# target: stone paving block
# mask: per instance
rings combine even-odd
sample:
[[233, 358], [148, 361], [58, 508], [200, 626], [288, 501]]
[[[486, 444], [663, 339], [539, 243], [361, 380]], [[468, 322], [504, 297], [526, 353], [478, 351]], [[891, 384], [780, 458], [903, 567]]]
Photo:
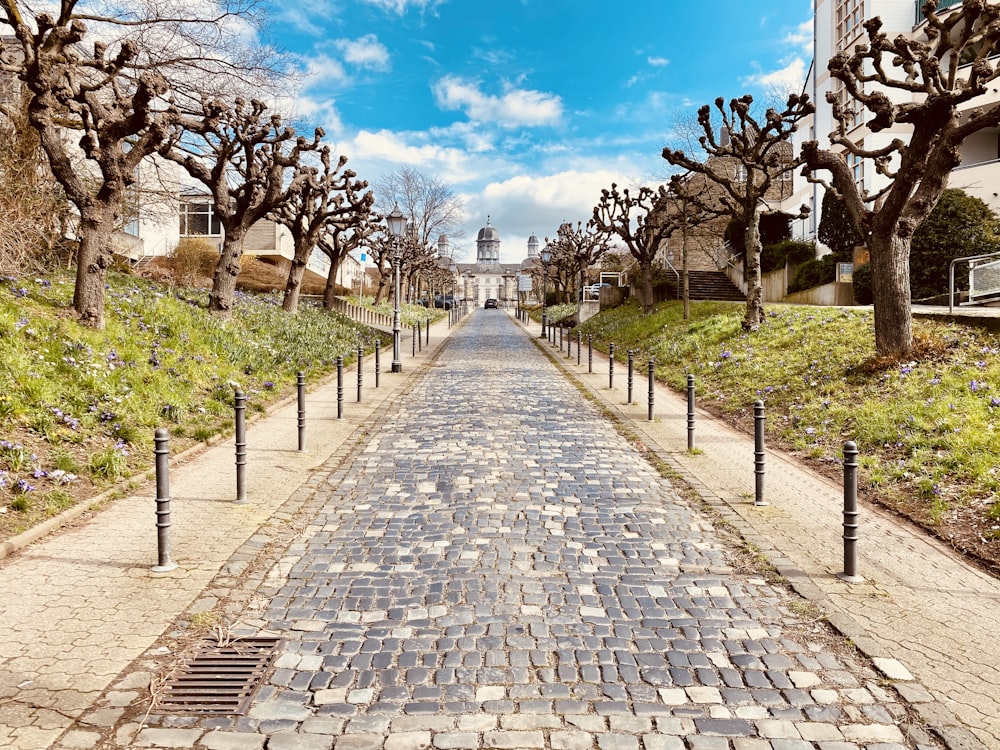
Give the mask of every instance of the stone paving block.
[[[262, 750], [267, 739], [264, 735], [221, 731], [218, 730], [206, 733], [200, 740], [200, 744], [204, 746], [205, 750]], [[323, 750], [330, 750], [333, 741], [328, 741], [327, 747]]]
[[135, 739], [134, 745], [138, 747], [177, 748], [191, 748], [205, 732], [201, 729], [180, 729], [146, 728], [141, 731]]
[[394, 733], [389, 735], [385, 738], [384, 750], [425, 750], [431, 747], [431, 733], [428, 731], [415, 731], [411, 732]]
[[483, 739], [484, 747], [495, 748], [499, 750], [543, 750], [545, 746], [544, 733], [537, 731], [513, 732], [497, 731], [485, 732]]

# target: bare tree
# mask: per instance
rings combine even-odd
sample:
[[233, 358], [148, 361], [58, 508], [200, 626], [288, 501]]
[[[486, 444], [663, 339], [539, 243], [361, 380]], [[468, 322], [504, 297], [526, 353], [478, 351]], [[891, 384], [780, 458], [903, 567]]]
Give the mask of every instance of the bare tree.
[[[330, 261], [330, 269], [325, 287], [323, 304], [325, 309], [332, 310], [336, 294], [336, 276], [339, 268], [349, 253], [368, 242], [377, 229], [382, 217], [369, 211], [358, 216], [358, 222], [344, 226], [337, 223], [328, 225], [325, 232], [318, 239], [317, 248], [327, 256]], [[376, 261], [376, 268], [380, 267]], [[359, 293], [363, 291], [363, 286]]]
[[616, 235], [622, 242], [639, 265], [643, 291], [643, 310], [648, 313], [653, 309], [653, 264], [662, 243], [673, 230], [673, 225], [655, 212], [656, 206], [666, 196], [666, 188], [662, 185], [655, 189], [645, 186], [640, 187], [636, 193], [626, 188], [619, 192], [617, 185], [613, 183], [610, 190], [602, 190], [602, 197], [594, 210], [592, 224], [606, 239]]
[[[908, 356], [913, 346], [909, 278], [910, 245], [914, 231], [930, 215], [948, 184], [951, 171], [961, 163], [961, 145], [971, 134], [1000, 125], [1000, 104], [984, 102], [976, 108], [965, 106], [995, 88], [1000, 72], [995, 53], [1000, 40], [1000, 5], [982, 0], [966, 0], [960, 6], [937, 10], [939, 2], [925, 2], [921, 8], [926, 21], [919, 38], [889, 37], [883, 32], [880, 17], [865, 22], [869, 42], [833, 56], [828, 65], [831, 76], [840, 81], [852, 100], [874, 115], [867, 123], [868, 131], [900, 133], [886, 146], [869, 146], [849, 134], [849, 125], [855, 117], [854, 105], [839, 102], [834, 92], [826, 94], [839, 127], [830, 135], [832, 149], [821, 149], [815, 140], [803, 144], [804, 174], [821, 183], [815, 172], [829, 171], [832, 187], [843, 198], [849, 215], [860, 237], [866, 238], [871, 257], [875, 313], [875, 342], [878, 355], [899, 359]], [[856, 182], [844, 153], [873, 162], [876, 172], [890, 179], [886, 186], [869, 192]]]
[[[132, 41], [126, 41], [113, 50], [101, 41], [94, 42], [92, 56], [82, 57], [82, 45], [87, 36], [86, 24], [74, 15], [75, 1], [63, 0], [58, 18], [42, 12], [28, 20], [15, 0], [2, 0], [3, 21], [14, 30], [21, 58], [19, 65], [4, 64], [4, 71], [18, 75], [28, 95], [28, 119], [48, 157], [51, 170], [79, 214], [79, 241], [74, 306], [83, 324], [102, 329], [104, 322], [105, 277], [112, 258], [111, 237], [140, 163], [162, 144], [172, 119], [161, 98], [168, 88], [165, 78], [157, 72], [133, 70], [140, 51]], [[83, 173], [74, 162], [75, 153], [66, 135], [66, 126], [79, 132], [78, 146], [92, 168]]]
[[718, 216], [717, 207], [711, 200], [703, 181], [699, 184], [691, 180], [689, 175], [672, 175], [668, 190], [655, 207], [656, 222], [670, 230], [667, 236], [671, 238], [679, 231], [681, 239], [681, 297], [683, 301], [683, 317], [686, 321], [690, 316], [690, 294], [689, 257], [690, 245], [694, 234], [700, 226]]
[[297, 167], [304, 153], [318, 150], [324, 133], [318, 128], [311, 142], [283, 125], [281, 115], [268, 113], [264, 102], [237, 99], [232, 107], [218, 99], [204, 100], [200, 116], [183, 115], [179, 112], [169, 140], [159, 151], [162, 155], [184, 167], [189, 175], [207, 187], [212, 196], [215, 211], [224, 230], [223, 249], [214, 275], [208, 310], [222, 317], [229, 317], [241, 264], [246, 233], [253, 224], [279, 209], [308, 177], [302, 170], [289, 181], [285, 177]]
[[606, 238], [597, 232], [593, 222], [589, 222], [585, 225], [578, 221], [575, 227], [571, 222], [564, 222], [560, 226], [553, 241], [546, 238], [558, 266], [565, 266], [566, 291], [575, 290], [576, 299], [581, 299], [586, 270], [597, 262], [607, 249]]
[[410, 167], [403, 167], [392, 173], [383, 176], [374, 184], [379, 212], [386, 216], [396, 203], [415, 229], [420, 246], [430, 245], [441, 233], [455, 237], [462, 220], [462, 202], [445, 183], [425, 175]]
[[325, 145], [320, 151], [321, 170], [311, 165], [300, 164], [297, 169], [296, 189], [271, 214], [272, 218], [288, 227], [293, 239], [293, 257], [289, 270], [282, 308], [287, 312], [296, 313], [302, 279], [311, 256], [321, 236], [333, 225], [343, 230], [358, 223], [370, 209], [374, 200], [371, 192], [360, 193], [369, 183], [355, 179], [356, 173], [351, 170], [340, 171], [348, 161], [347, 156], [341, 156], [336, 164], [332, 163], [329, 147]]
[[760, 264], [761, 242], [759, 228], [760, 215], [778, 211], [767, 204], [768, 199], [774, 197], [771, 187], [785, 175], [790, 175], [801, 162], [795, 158], [789, 141], [799, 122], [813, 112], [814, 108], [807, 96], [791, 94], [783, 112], [769, 107], [761, 124], [751, 113], [752, 97], [748, 95], [730, 101], [727, 108], [722, 97], [714, 100], [723, 128], [717, 133], [712, 121], [712, 108], [706, 104], [698, 109], [698, 122], [703, 132], [698, 141], [708, 158], [701, 161], [681, 151], [664, 147], [662, 155], [669, 163], [700, 175], [711, 184], [711, 201], [744, 226], [748, 289], [746, 310], [742, 324], [744, 330], [756, 330], [763, 321], [763, 294]]

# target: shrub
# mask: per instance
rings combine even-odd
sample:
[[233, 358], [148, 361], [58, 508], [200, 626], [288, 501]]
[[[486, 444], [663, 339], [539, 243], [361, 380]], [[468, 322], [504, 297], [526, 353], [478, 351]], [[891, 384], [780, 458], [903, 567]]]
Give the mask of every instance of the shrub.
[[178, 244], [170, 260], [170, 264], [176, 283], [186, 285], [192, 285], [205, 278], [211, 278], [218, 262], [219, 253], [207, 240], [195, 238], [183, 238]]
[[795, 265], [813, 260], [815, 256], [815, 243], [792, 240], [785, 240], [780, 242], [768, 245], [763, 248], [761, 256], [761, 272], [765, 273], [782, 268], [788, 263]]
[[797, 270], [788, 290], [792, 293], [816, 287], [831, 282], [835, 280], [835, 261], [830, 254], [821, 259], [808, 261], [801, 264]]
[[853, 291], [856, 304], [865, 305], [873, 304], [872, 276], [871, 271], [870, 264], [865, 264], [855, 268], [853, 272]]

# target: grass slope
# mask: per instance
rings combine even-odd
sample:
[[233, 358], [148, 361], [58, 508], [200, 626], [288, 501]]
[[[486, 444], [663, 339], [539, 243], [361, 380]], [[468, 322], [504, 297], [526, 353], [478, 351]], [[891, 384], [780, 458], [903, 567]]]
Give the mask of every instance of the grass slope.
[[65, 274], [43, 279], [0, 278], [0, 539], [7, 538], [127, 477], [152, 467], [153, 434], [159, 426], [170, 430], [172, 453], [232, 428], [235, 387], [246, 392], [251, 414], [293, 391], [298, 370], [312, 381], [335, 369], [336, 356], [355, 361], [358, 344], [373, 348], [376, 331], [306, 303], [295, 317], [281, 311], [279, 296], [238, 294], [230, 322], [208, 315], [206, 291], [168, 287], [131, 276], [111, 274], [108, 287], [105, 331], [80, 327], [71, 308], [74, 280]]
[[765, 402], [768, 440], [832, 473], [839, 473], [844, 441], [857, 441], [861, 454], [860, 486], [866, 497], [899, 512], [1000, 571], [1000, 339], [993, 333], [960, 325], [914, 320], [916, 351], [911, 362], [882, 364], [875, 359], [872, 312], [868, 310], [781, 305], [768, 307], [766, 324], [753, 334], [741, 330], [742, 304], [692, 302], [690, 320], [683, 320], [681, 302], [666, 302], [646, 317], [632, 304], [601, 313], [581, 326], [604, 352], [611, 341], [624, 361], [630, 348], [644, 365], [654, 356], [656, 377], [678, 390], [686, 388], [686, 374], [694, 374], [699, 402], [752, 433], [754, 401]]

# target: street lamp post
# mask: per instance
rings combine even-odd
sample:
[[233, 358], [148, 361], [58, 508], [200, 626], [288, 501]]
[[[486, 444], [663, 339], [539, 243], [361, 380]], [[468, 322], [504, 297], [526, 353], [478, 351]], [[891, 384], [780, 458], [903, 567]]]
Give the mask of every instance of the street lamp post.
[[393, 239], [394, 295], [393, 338], [393, 357], [391, 365], [391, 372], [395, 373], [402, 372], [402, 365], [400, 353], [400, 284], [401, 238], [405, 230], [406, 222], [405, 217], [396, 204], [393, 211], [385, 218]]
[[544, 248], [540, 253], [541, 260], [543, 267], [543, 284], [542, 307], [542, 326], [540, 338], [546, 338], [546, 327], [547, 323], [546, 314], [548, 263], [551, 261], [552, 251], [547, 243]]

